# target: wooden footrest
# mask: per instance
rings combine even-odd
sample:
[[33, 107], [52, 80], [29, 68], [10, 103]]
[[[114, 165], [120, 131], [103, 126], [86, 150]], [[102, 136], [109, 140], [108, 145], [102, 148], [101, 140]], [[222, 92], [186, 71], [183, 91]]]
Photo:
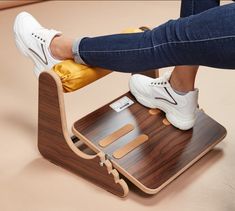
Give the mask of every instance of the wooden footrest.
[[72, 172], [85, 178], [100, 187], [120, 197], [125, 197], [128, 193], [129, 189], [124, 177], [125, 177], [142, 190], [150, 195], [156, 193], [193, 164], [223, 139], [226, 134], [225, 128], [200, 110], [197, 115], [197, 120], [193, 129], [186, 131], [178, 130], [170, 124], [165, 117], [164, 113], [156, 109], [149, 109], [139, 104], [129, 92], [114, 101], [100, 108], [74, 123], [73, 132], [77, 138], [71, 137], [67, 128], [66, 115], [64, 105], [63, 88], [59, 77], [53, 71], [45, 71], [40, 74], [39, 81], [38, 140], [38, 148], [41, 154], [48, 160]]
[[151, 110], [139, 104], [130, 93], [126, 93], [125, 96], [134, 102], [134, 103], [119, 113], [109, 106], [120, 98], [100, 108], [74, 123], [73, 129], [73, 133], [92, 149], [96, 152], [104, 152], [115, 168], [129, 180], [146, 193], [152, 194], [156, 193], [174, 179], [198, 160], [223, 139], [226, 134], [226, 129], [202, 111], [198, 111], [196, 124], [193, 129], [185, 131], [180, 130], [171, 125], [165, 118], [164, 113], [158, 110]]

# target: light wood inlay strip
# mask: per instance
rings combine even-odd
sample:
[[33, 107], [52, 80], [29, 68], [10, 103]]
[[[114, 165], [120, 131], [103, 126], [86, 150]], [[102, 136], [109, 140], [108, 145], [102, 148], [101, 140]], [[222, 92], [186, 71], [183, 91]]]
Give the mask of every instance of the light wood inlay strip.
[[115, 141], [128, 133], [134, 129], [134, 126], [131, 124], [126, 124], [126, 125], [119, 129], [114, 132], [106, 137], [100, 141], [99, 140], [99, 145], [102, 147], [106, 147], [111, 144]]
[[113, 153], [113, 157], [117, 159], [119, 159], [123, 157], [130, 152], [139, 146], [144, 143], [148, 140], [148, 136], [144, 134], [143, 134], [139, 136], [132, 141], [125, 145], [121, 148], [120, 148]]
[[149, 114], [153, 115], [157, 115], [157, 114], [161, 113], [161, 110], [157, 109], [150, 109], [149, 112]]
[[163, 122], [163, 124], [167, 126], [171, 125], [171, 124], [165, 117], [162, 122]]

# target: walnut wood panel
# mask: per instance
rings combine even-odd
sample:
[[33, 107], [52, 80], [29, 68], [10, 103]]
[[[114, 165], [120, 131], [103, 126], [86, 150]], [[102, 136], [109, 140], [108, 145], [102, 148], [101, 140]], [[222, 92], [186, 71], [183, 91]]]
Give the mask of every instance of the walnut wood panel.
[[[135, 102], [128, 108], [118, 113], [108, 106], [117, 99], [91, 113], [85, 117], [74, 123], [73, 130], [74, 134], [81, 139], [96, 152], [104, 151], [115, 167], [122, 174], [126, 177], [144, 192], [152, 194], [156, 193], [204, 155], [213, 147], [225, 137], [226, 133], [226, 129], [202, 111], [198, 112], [196, 124], [192, 129], [185, 131], [180, 130], [171, 125], [162, 124], [165, 118], [164, 112], [158, 112], [154, 115], [145, 107], [139, 104], [130, 93], [124, 94]], [[126, 135], [122, 137], [104, 149], [99, 146], [98, 142], [117, 129], [127, 124], [132, 124], [136, 128]], [[112, 156], [115, 151], [130, 142], [141, 134], [145, 134], [149, 137], [148, 141], [129, 153], [121, 159], [116, 159]]]
[[148, 136], [144, 134], [141, 135], [137, 137], [132, 141], [128, 143], [122, 147], [118, 149], [115, 152], [114, 150], [113, 156], [114, 158], [119, 159], [123, 157], [133, 150], [135, 150], [135, 148], [139, 147], [139, 146], [147, 141], [148, 141]]
[[116, 130], [108, 136], [103, 139], [99, 142], [99, 145], [102, 147], [106, 147], [111, 144], [115, 141], [121, 137], [125, 135], [134, 129], [133, 125], [129, 124], [126, 125], [121, 128], [117, 130]]
[[[119, 178], [118, 172], [113, 168], [111, 163], [105, 157], [104, 153], [101, 152], [94, 155], [90, 155], [86, 154], [76, 147], [72, 140], [68, 135], [64, 110], [64, 105], [62, 93], [63, 93], [62, 86], [57, 75], [52, 72], [44, 72], [40, 74], [39, 83], [39, 102], [38, 125], [38, 147], [41, 154], [47, 159], [54, 163], [82, 176], [87, 179], [110, 192], [122, 197], [127, 195], [128, 191], [128, 187], [124, 180]], [[85, 150], [86, 147], [82, 146]]]

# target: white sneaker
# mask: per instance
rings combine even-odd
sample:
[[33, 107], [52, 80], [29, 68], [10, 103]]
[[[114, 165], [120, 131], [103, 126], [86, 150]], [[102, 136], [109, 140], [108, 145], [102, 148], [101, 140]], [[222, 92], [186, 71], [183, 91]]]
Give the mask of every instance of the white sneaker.
[[191, 128], [195, 125], [197, 107], [198, 95], [198, 89], [191, 91], [184, 95], [180, 95], [175, 92], [172, 88], [169, 82], [170, 77], [172, 72], [166, 72], [163, 76], [156, 79], [142, 75], [138, 74], [133, 75], [130, 80], [129, 84], [130, 92], [134, 95], [138, 102], [147, 107], [152, 108], [157, 108], [165, 112], [166, 117], [171, 124], [178, 128], [182, 130], [186, 130]]
[[51, 69], [53, 66], [61, 61], [54, 58], [51, 54], [49, 48], [51, 42], [54, 37], [61, 34], [61, 32], [51, 29], [47, 29], [41, 26], [33, 16], [26, 12], [21, 12], [16, 18], [14, 24], [14, 31], [16, 44], [20, 51], [26, 56], [30, 57], [34, 61], [35, 65], [34, 71], [37, 77], [42, 71], [46, 70]]

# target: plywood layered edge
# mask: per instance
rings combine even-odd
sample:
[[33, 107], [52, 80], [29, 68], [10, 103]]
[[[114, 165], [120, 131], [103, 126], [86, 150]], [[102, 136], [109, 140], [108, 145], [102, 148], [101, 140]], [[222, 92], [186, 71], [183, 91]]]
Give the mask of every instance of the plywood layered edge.
[[59, 78], [53, 71], [45, 71], [40, 74], [39, 80], [38, 119], [38, 148], [43, 157], [56, 164], [83, 177], [88, 180], [110, 192], [121, 197], [125, 197], [129, 191], [127, 184], [123, 179], [120, 179], [118, 171], [113, 166], [111, 162], [106, 158], [104, 153], [100, 152], [94, 155], [88, 155], [75, 146], [69, 135], [67, 127], [64, 105], [63, 92], [62, 86]]

